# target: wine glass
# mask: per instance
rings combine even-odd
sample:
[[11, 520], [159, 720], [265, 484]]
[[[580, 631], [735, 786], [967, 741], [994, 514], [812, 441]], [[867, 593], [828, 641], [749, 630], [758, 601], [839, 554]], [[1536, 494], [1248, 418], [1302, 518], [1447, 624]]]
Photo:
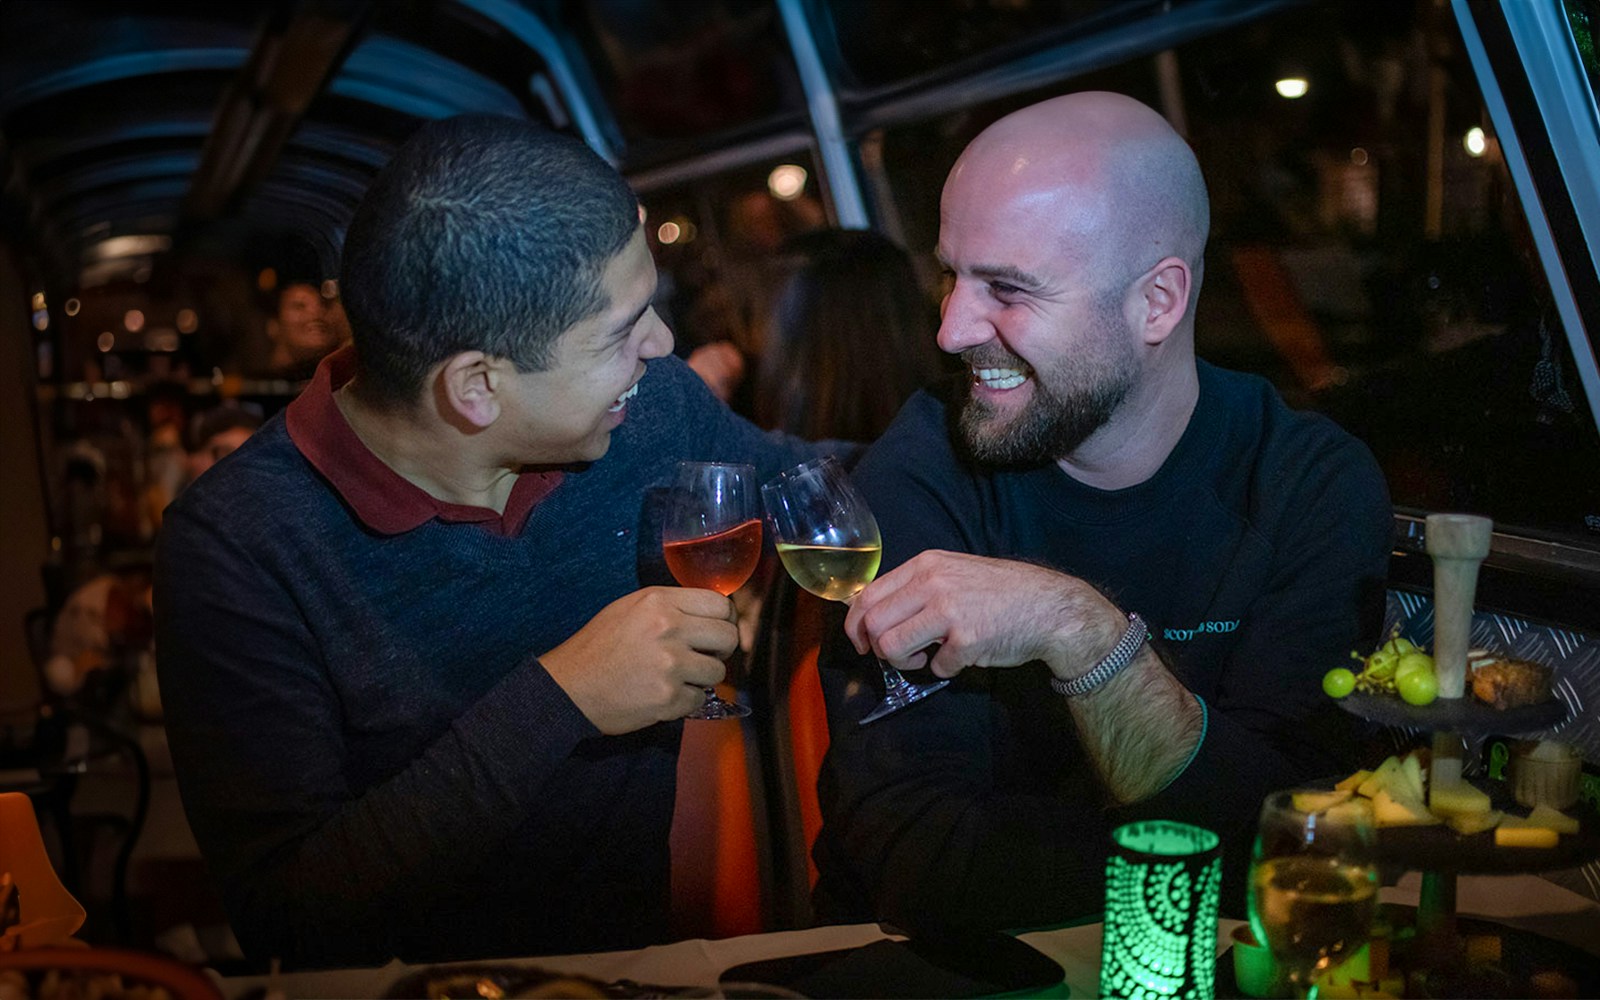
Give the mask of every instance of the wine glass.
[[1254, 936], [1265, 944], [1299, 996], [1315, 996], [1313, 980], [1325, 970], [1341, 962], [1368, 941], [1376, 909], [1378, 879], [1374, 856], [1375, 830], [1373, 814], [1367, 799], [1301, 788], [1273, 793], [1264, 802], [1251, 860], [1249, 917]]
[[[871, 511], [840, 465], [831, 458], [815, 459], [785, 472], [762, 487], [762, 500], [775, 534], [776, 549], [785, 568], [799, 586], [820, 598], [847, 603], [874, 578], [881, 561], [881, 535]], [[905, 707], [950, 684], [947, 680], [915, 685], [880, 659], [885, 691], [882, 701], [860, 721], [863, 726]]]
[[[663, 555], [671, 573], [682, 586], [709, 589], [728, 597], [747, 581], [760, 559], [762, 530], [756, 495], [756, 474], [753, 466], [738, 464], [680, 461], [668, 502], [663, 534]], [[705, 702], [685, 718], [716, 720], [748, 716], [749, 707], [719, 698], [713, 688], [707, 686]]]

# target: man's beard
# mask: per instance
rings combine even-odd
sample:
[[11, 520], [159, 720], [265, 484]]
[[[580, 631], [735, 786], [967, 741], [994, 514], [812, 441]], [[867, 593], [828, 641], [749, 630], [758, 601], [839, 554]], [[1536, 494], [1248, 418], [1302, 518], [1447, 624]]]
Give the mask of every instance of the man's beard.
[[[1022, 411], [1005, 420], [994, 406], [975, 396], [969, 381], [958, 425], [967, 448], [977, 461], [997, 465], [1038, 465], [1067, 457], [1107, 422], [1130, 393], [1138, 378], [1137, 360], [1122, 340], [1110, 335], [1101, 341], [1110, 349], [1104, 356], [1058, 362], [1049, 372], [1032, 371], [1033, 396]], [[961, 358], [973, 368], [1027, 368], [1025, 361], [997, 345], [987, 345], [964, 352]]]

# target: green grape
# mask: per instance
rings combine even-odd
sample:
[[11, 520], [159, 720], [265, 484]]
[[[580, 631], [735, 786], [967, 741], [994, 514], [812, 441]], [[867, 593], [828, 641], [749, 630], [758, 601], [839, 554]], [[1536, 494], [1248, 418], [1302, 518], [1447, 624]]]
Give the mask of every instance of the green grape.
[[1330, 670], [1325, 674], [1322, 683], [1323, 690], [1331, 697], [1338, 699], [1347, 696], [1356, 688], [1357, 682], [1356, 675], [1350, 670], [1342, 667]]
[[1409, 704], [1416, 706], [1427, 705], [1436, 699], [1438, 694], [1438, 681], [1433, 671], [1417, 669], [1409, 672], [1397, 681], [1397, 687], [1401, 698]]
[[1394, 679], [1397, 684], [1405, 676], [1413, 671], [1422, 670], [1433, 673], [1435, 669], [1434, 659], [1429, 655], [1419, 651], [1414, 651], [1401, 656], [1394, 671]]
[[1394, 652], [1397, 657], [1403, 657], [1409, 654], [1417, 651], [1417, 647], [1409, 640], [1397, 635], [1391, 638], [1385, 645], [1386, 648]]
[[1392, 677], [1399, 659], [1399, 655], [1385, 647], [1371, 654], [1366, 660], [1367, 666], [1364, 673], [1373, 679], [1380, 680]]

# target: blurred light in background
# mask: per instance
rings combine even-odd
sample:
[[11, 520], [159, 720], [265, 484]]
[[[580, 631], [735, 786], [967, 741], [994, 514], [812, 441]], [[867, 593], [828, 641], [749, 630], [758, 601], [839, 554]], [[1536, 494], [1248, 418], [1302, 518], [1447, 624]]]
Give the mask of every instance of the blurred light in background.
[[97, 339], [97, 347], [103, 353], [110, 352], [115, 345], [115, 335], [110, 331], [103, 331]]
[[261, 270], [257, 276], [257, 286], [260, 291], [267, 292], [271, 291], [277, 287], [277, 273], [273, 268], [268, 267]]
[[32, 298], [32, 310], [40, 310], [46, 308], [46, 299], [43, 292], [34, 292]]
[[1463, 141], [1464, 148], [1470, 156], [1479, 157], [1483, 155], [1487, 148], [1487, 140], [1483, 129], [1479, 127], [1473, 127], [1466, 132]]
[[81, 306], [80, 301], [76, 298], [68, 298], [64, 305], [64, 310], [67, 316], [75, 316], [79, 313]]
[[1362, 147], [1356, 147], [1351, 150], [1350, 157], [1350, 162], [1357, 166], [1365, 166], [1369, 161], [1369, 152]]
[[775, 197], [783, 201], [791, 201], [798, 197], [804, 190], [808, 175], [803, 167], [793, 164], [783, 164], [774, 168], [768, 176], [768, 190]]
[[1303, 97], [1308, 92], [1308, 81], [1301, 77], [1286, 77], [1276, 81], [1275, 88], [1278, 94], [1287, 99], [1297, 99]]
[[130, 332], [138, 332], [144, 327], [145, 321], [144, 314], [135, 308], [134, 310], [128, 310], [125, 314], [123, 322], [124, 327]]
[[32, 323], [35, 329], [42, 332], [48, 328], [49, 324], [49, 315], [47, 310], [43, 309], [38, 309], [32, 315]]
[[658, 228], [657, 233], [658, 240], [663, 244], [671, 244], [676, 243], [681, 234], [680, 226], [675, 222], [670, 221], [662, 223]]
[[175, 318], [175, 323], [179, 332], [185, 334], [193, 333], [198, 328], [198, 318], [194, 309], [185, 308], [179, 310]]

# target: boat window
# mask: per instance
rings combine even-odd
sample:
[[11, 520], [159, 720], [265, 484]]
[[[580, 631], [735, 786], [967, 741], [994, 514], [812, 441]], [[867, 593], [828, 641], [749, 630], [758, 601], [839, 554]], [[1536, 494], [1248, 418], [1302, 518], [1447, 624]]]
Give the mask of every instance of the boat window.
[[844, 92], [874, 88], [977, 61], [991, 62], [1016, 56], [1117, 24], [1159, 15], [1164, 5], [1158, 0], [1044, 0], [980, 0], [964, 3], [930, 3], [925, 0], [826, 0], [825, 9], [837, 43]]
[[1593, 0], [1566, 0], [1565, 6], [1567, 17], [1593, 97], [1600, 102], [1600, 59], [1596, 52], [1596, 31], [1600, 26], [1600, 4]]
[[[688, 151], [684, 142], [744, 129], [776, 118], [804, 122], [804, 98], [778, 11], [770, 0], [709, 0], [692, 4], [640, 2], [636, 0], [586, 0], [567, 4], [562, 11], [563, 24], [579, 42], [603, 98], [626, 140], [629, 165], [661, 159], [670, 152]], [[692, 148], [703, 152], [704, 142]]]
[[[1211, 189], [1213, 225], [1197, 319], [1197, 350], [1206, 360], [1268, 376], [1294, 406], [1322, 410], [1367, 442], [1383, 465], [1397, 507], [1488, 513], [1503, 527], [1593, 544], [1600, 541], [1600, 438], [1456, 23], [1443, 4], [1324, 4], [1290, 9], [1247, 25], [1030, 93], [873, 134], [895, 210], [888, 223], [925, 262], [937, 238], [938, 191], [954, 157], [976, 132], [1009, 110], [1056, 93], [1089, 89], [1120, 90], [1163, 110], [1188, 135]], [[1592, 13], [1592, 3], [1569, 2], [1568, 12]]]
[[[680, 355], [700, 345], [721, 340], [731, 341], [752, 361], [760, 354], [766, 304], [774, 284], [779, 250], [789, 237], [825, 225], [826, 215], [819, 187], [819, 170], [813, 156], [803, 155], [761, 161], [712, 177], [646, 192], [641, 199], [647, 211], [646, 230], [661, 273], [657, 309], [674, 331]], [[735, 408], [748, 410], [748, 399], [734, 399]]]

